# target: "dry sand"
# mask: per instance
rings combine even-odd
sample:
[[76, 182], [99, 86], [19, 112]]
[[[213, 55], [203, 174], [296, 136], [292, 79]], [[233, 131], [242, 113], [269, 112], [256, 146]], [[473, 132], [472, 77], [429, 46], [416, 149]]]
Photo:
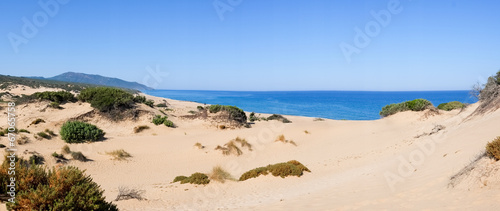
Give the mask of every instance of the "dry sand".
[[[258, 121], [249, 128], [219, 130], [217, 124], [198, 119], [180, 118], [201, 104], [147, 96], [158, 103], [166, 101], [172, 110], [166, 112], [178, 128], [168, 128], [163, 125], [157, 126], [151, 123], [152, 114], [143, 115], [136, 120], [117, 122], [95, 117], [89, 121], [105, 131], [107, 140], [101, 142], [69, 145], [73, 151], [80, 151], [92, 161], [87, 162], [71, 161], [67, 165], [73, 165], [85, 170], [104, 190], [108, 201], [115, 199], [121, 186], [142, 190], [145, 200], [140, 201], [135, 199], [114, 202], [122, 210], [349, 210], [353, 209], [370, 210], [439, 210], [450, 209], [469, 210], [473, 209], [494, 210], [500, 208], [500, 182], [499, 164], [488, 158], [482, 158], [472, 164], [473, 169], [449, 180], [484, 151], [486, 143], [500, 135], [500, 111], [474, 117], [464, 121], [479, 105], [474, 104], [461, 111], [441, 112], [435, 116], [428, 111], [418, 112], [405, 112], [375, 121], [340, 121], [334, 120], [314, 121], [314, 118], [285, 116], [294, 123], [286, 124], [276, 121]], [[35, 151], [45, 156], [47, 166], [57, 165], [50, 155], [54, 152], [60, 152], [65, 143], [58, 136], [48, 140], [37, 140], [32, 137], [34, 133], [49, 129], [59, 133], [60, 126], [66, 121], [92, 111], [88, 103], [70, 103], [62, 105], [63, 109], [47, 108], [48, 103], [40, 102], [17, 106], [17, 128], [29, 129], [30, 143], [18, 146], [19, 151]], [[222, 184], [214, 181], [205, 186], [188, 184], [170, 183], [178, 175], [189, 175], [195, 172], [209, 173], [214, 166], [220, 165], [236, 178], [246, 171], [257, 167], [297, 159], [313, 172], [305, 172], [303, 176], [282, 178], [268, 175], [240, 182], [228, 181]], [[240, 136], [253, 145], [253, 152], [244, 148], [241, 156], [225, 156], [214, 148]], [[113, 160], [105, 152], [122, 149], [134, 156], [126, 161]], [[275, 142], [276, 137], [283, 135], [298, 145]], [[139, 125], [147, 125], [151, 128], [135, 135], [133, 128]], [[43, 118], [47, 123], [29, 125], [36, 118]], [[157, 110], [141, 105], [141, 109], [160, 114]], [[0, 110], [0, 119], [6, 119], [5, 110]], [[0, 137], [0, 143], [7, 145], [7, 137]], [[206, 147], [200, 150], [192, 145], [199, 143]], [[432, 132], [437, 125], [443, 125], [444, 129]], [[0, 127], [7, 127], [4, 120]], [[23, 94], [30, 94], [24, 89]]]

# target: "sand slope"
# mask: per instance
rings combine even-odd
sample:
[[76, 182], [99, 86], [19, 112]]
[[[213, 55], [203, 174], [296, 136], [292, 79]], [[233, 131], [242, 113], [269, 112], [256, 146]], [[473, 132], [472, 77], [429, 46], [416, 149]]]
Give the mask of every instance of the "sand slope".
[[[178, 127], [174, 128], [153, 125], [150, 118], [159, 111], [140, 105], [145, 113], [135, 120], [115, 122], [94, 116], [89, 121], [106, 131], [106, 141], [94, 143], [69, 145], [73, 151], [80, 151], [93, 161], [87, 162], [70, 161], [67, 165], [73, 165], [85, 170], [99, 184], [104, 188], [107, 200], [112, 200], [118, 195], [118, 187], [123, 186], [143, 190], [146, 201], [132, 200], [115, 202], [121, 210], [348, 210], [355, 209], [372, 210], [471, 209], [493, 210], [500, 205], [498, 164], [487, 158], [482, 158], [474, 164], [474, 169], [464, 174], [450, 186], [450, 178], [469, 164], [483, 151], [486, 143], [499, 135], [500, 111], [465, 119], [479, 105], [475, 104], [462, 111], [441, 112], [438, 116], [428, 112], [404, 112], [377, 121], [340, 121], [334, 120], [316, 121], [312, 118], [287, 116], [293, 123], [286, 124], [275, 121], [258, 121], [249, 128], [220, 130], [216, 124], [199, 119], [187, 119], [181, 117], [201, 104], [166, 99], [171, 109], [167, 113]], [[224, 184], [213, 182], [205, 186], [186, 184], [170, 183], [177, 176], [198, 172], [209, 173], [214, 166], [220, 165], [237, 178], [246, 171], [254, 168], [290, 160], [298, 160], [312, 171], [300, 177], [283, 178], [264, 176], [242, 182], [229, 181]], [[34, 133], [48, 129], [58, 132], [61, 125], [67, 120], [91, 112], [92, 108], [87, 103], [71, 103], [63, 105], [61, 110], [45, 107], [48, 103], [41, 102], [18, 106], [18, 128], [25, 128]], [[49, 154], [59, 151], [66, 144], [59, 137], [38, 141], [28, 134], [32, 142], [17, 147], [22, 151], [35, 151], [45, 156], [48, 166], [57, 165]], [[253, 147], [253, 152], [244, 148], [241, 156], [225, 156], [213, 149], [237, 137], [245, 138]], [[112, 160], [106, 152], [122, 148], [134, 156], [127, 161]], [[276, 136], [283, 135], [298, 145], [275, 142]], [[133, 133], [133, 128], [139, 125], [147, 125], [151, 128], [137, 134]], [[29, 125], [35, 118], [43, 118], [47, 123]], [[5, 110], [0, 110], [0, 119], [6, 119]], [[192, 145], [200, 143], [206, 147], [200, 150]], [[441, 131], [433, 130], [438, 125], [445, 126]], [[7, 139], [1, 136], [0, 143], [6, 144]], [[160, 103], [165, 99], [149, 97]]]

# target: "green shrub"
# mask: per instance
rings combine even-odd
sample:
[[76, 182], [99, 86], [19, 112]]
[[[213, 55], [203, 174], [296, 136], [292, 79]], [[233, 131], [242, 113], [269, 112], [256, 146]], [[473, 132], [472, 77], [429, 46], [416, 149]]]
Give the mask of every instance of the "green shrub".
[[51, 155], [53, 156], [51, 157], [62, 159], [64, 159], [64, 155], [63, 154], [59, 154], [55, 152], [54, 151]]
[[209, 183], [210, 181], [209, 177], [205, 174], [196, 172], [197, 173], [194, 173], [190, 176], [189, 177], [183, 176], [177, 176], [174, 180], [173, 182], [178, 182], [179, 180], [181, 184], [189, 183], [194, 184], [202, 184], [204, 185]]
[[62, 108], [58, 102], [51, 102], [49, 105], [49, 107], [57, 109], [61, 109]]
[[60, 134], [62, 139], [69, 143], [82, 143], [86, 141], [97, 141], [103, 138], [105, 134], [103, 131], [94, 125], [78, 121], [69, 121], [64, 123], [61, 129]]
[[284, 123], [291, 123], [291, 121], [281, 115], [277, 114], [274, 114], [270, 116], [266, 119], [269, 120], [275, 120], [280, 121]]
[[465, 104], [462, 103], [457, 101], [453, 101], [451, 102], [439, 104], [437, 108], [441, 110], [450, 111], [456, 109], [460, 109], [465, 107]]
[[94, 88], [89, 88], [82, 90], [80, 94], [78, 95], [78, 99], [84, 102], [89, 102], [93, 108], [95, 108], [102, 112], [107, 112], [113, 110], [118, 110], [132, 108], [134, 104], [134, 97], [132, 94], [121, 89], [108, 87], [92, 87]]
[[47, 91], [43, 92], [37, 92], [32, 95], [32, 96], [36, 98], [36, 99], [47, 100], [54, 102], [58, 104], [66, 102], [76, 102], [77, 99], [75, 97], [72, 93], [65, 91], [56, 91], [58, 92], [50, 91]]
[[154, 107], [154, 101], [152, 100], [147, 100], [143, 103], [146, 105], [150, 107]]
[[36, 155], [32, 155], [31, 157], [30, 155], [29, 162], [30, 164], [39, 165], [40, 165], [44, 163], [44, 158], [42, 156]]
[[37, 135], [38, 136], [45, 139], [51, 139], [51, 136], [44, 132], [38, 132]]
[[260, 120], [258, 119], [260, 118], [256, 117], [254, 112], [251, 112], [249, 116], [249, 121], [252, 122]]
[[168, 117], [166, 116], [157, 115], [153, 118], [152, 122], [153, 124], [158, 125], [163, 124], [164, 121], [167, 120]]
[[497, 159], [495, 160], [500, 160], [500, 137], [498, 137], [491, 142], [489, 142], [486, 146], [486, 151], [487, 155], [491, 157]]
[[86, 156], [82, 155], [84, 154], [80, 152], [71, 152], [71, 155], [74, 160], [83, 161], [81, 162], [86, 162], [88, 159], [87, 160]]
[[0, 131], [0, 136], [4, 136], [5, 135], [4, 131]]
[[240, 177], [239, 181], [243, 181], [251, 178], [255, 178], [261, 175], [266, 175], [270, 173], [274, 176], [279, 176], [283, 178], [284, 178], [288, 176], [298, 176], [298, 177], [302, 176], [304, 171], [311, 172], [309, 169], [299, 162], [295, 160], [292, 160], [285, 163], [276, 163], [278, 164], [269, 165], [266, 167], [262, 167], [256, 168], [246, 172]]
[[432, 106], [433, 106], [431, 102], [427, 100], [423, 99], [415, 99], [415, 100], [403, 102], [404, 103], [393, 104], [387, 105], [383, 107], [379, 114], [383, 117], [389, 116], [395, 114], [399, 112], [408, 111], [422, 111]]
[[[16, 195], [14, 203], [7, 203], [7, 210], [109, 210], [111, 211], [118, 210], [114, 204], [105, 201], [104, 192], [99, 185], [94, 182], [90, 176], [84, 174], [84, 172], [75, 167], [71, 167], [53, 168], [47, 171], [44, 167], [33, 165], [22, 159], [16, 159]], [[7, 195], [7, 185], [10, 179], [8, 172], [10, 165], [9, 159], [5, 159], [0, 169], [0, 194]]]
[[206, 109], [202, 106], [197, 106], [197, 110], [202, 111]]
[[67, 145], [66, 145], [62, 147], [61, 151], [63, 154], [67, 154], [71, 153], [71, 150], [69, 146]]
[[19, 132], [28, 133], [29, 133], [31, 132], [25, 129], [20, 129]]
[[138, 95], [134, 97], [133, 100], [134, 102], [139, 103], [144, 103], [146, 100], [146, 98], [147, 97]]
[[160, 103], [155, 106], [160, 108], [163, 107], [167, 107], [166, 103]]
[[163, 124], [168, 127], [173, 127], [171, 128], [175, 127], [173, 122], [167, 119], [165, 120], [164, 120]]
[[500, 86], [500, 71], [498, 71], [495, 77], [496, 79], [497, 84], [499, 84]]
[[47, 133], [51, 136], [56, 136], [56, 135], [52, 130], [46, 129], [43, 131]]
[[210, 105], [208, 109], [210, 113], [217, 113], [223, 111], [227, 112], [229, 115], [229, 119], [232, 120], [233, 120], [241, 124], [242, 124], [246, 123], [247, 119], [247, 117], [245, 113], [242, 109], [239, 108], [234, 106], [216, 105]]

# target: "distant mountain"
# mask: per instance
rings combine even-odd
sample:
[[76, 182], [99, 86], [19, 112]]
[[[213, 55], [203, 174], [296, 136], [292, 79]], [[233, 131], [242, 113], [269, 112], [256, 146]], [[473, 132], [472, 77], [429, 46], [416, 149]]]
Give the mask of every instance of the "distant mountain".
[[[105, 77], [104, 76], [88, 74], [72, 72], [68, 72], [52, 77], [48, 78], [44, 78], [44, 79], [60, 81], [69, 82], [89, 84], [118, 87], [143, 91], [144, 90], [153, 90], [153, 88], [148, 87], [142, 84], [135, 82], [130, 82], [122, 80], [117, 78]], [[42, 77], [32, 77], [39, 79]]]

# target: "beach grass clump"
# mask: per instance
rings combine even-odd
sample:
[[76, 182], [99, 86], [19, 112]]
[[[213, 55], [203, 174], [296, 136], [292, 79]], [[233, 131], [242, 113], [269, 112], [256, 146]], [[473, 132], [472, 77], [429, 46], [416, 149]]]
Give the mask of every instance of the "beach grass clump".
[[439, 104], [437, 108], [441, 110], [450, 111], [456, 109], [461, 109], [465, 107], [466, 105], [458, 101], [453, 101], [451, 102]]
[[209, 177], [205, 174], [197, 172], [188, 177], [184, 176], [178, 176], [173, 180], [174, 184], [175, 182], [179, 182], [182, 184], [188, 183], [201, 185], [205, 185], [209, 183], [210, 181]]
[[89, 160], [85, 157], [87, 156], [82, 155], [84, 154], [80, 152], [71, 152], [71, 157], [75, 160], [76, 160], [84, 162], [88, 161]]
[[289, 120], [281, 115], [277, 114], [274, 114], [272, 115], [268, 117], [267, 116], [267, 120], [275, 120], [280, 121], [284, 123], [291, 123], [293, 122]]
[[131, 154], [130, 154], [123, 149], [118, 149], [120, 150], [116, 150], [109, 152], [107, 152], [105, 153], [112, 156], [114, 160], [126, 160], [128, 158], [132, 157]]
[[39, 118], [38, 118], [30, 123], [32, 124], [30, 125], [36, 125], [40, 123], [45, 123], [45, 121], [43, 119]]
[[54, 131], [47, 129], [45, 129], [44, 132], [51, 136], [57, 136], [54, 132]]
[[97, 141], [103, 138], [105, 134], [105, 132], [94, 125], [87, 123], [79, 121], [68, 121], [63, 124], [60, 131], [61, 138], [68, 143], [82, 143], [87, 141], [92, 142]]
[[30, 140], [27, 136], [23, 135], [21, 135], [17, 138], [16, 142], [17, 140], [18, 145], [23, 145], [30, 142]]
[[246, 124], [247, 118], [247, 117], [244, 111], [241, 109], [235, 106], [219, 105], [212, 105], [208, 107], [208, 109], [210, 113], [227, 112], [229, 115], [229, 120], [232, 120], [237, 122], [241, 124]]
[[[53, 108], [58, 108], [58, 105], [62, 103], [69, 102], [76, 102], [77, 98], [70, 92], [66, 91], [47, 91], [43, 92], [37, 92], [31, 95], [35, 98], [42, 100], [48, 100], [52, 102], [57, 103], [57, 107]], [[53, 105], [49, 106], [53, 107]]]
[[198, 142], [194, 144], [194, 148], [195, 147], [199, 149], [203, 149], [206, 147], [202, 145], [202, 144]]
[[212, 171], [209, 175], [209, 179], [215, 181], [222, 183], [225, 183], [226, 180], [235, 180], [231, 175], [230, 173], [229, 173], [220, 166], [217, 166], [213, 167]]
[[51, 102], [48, 106], [52, 108], [59, 109], [61, 109], [62, 108], [58, 102]]
[[214, 149], [217, 150], [221, 150], [223, 155], [229, 155], [233, 154], [234, 155], [239, 156], [243, 154], [242, 150], [236, 145], [234, 140], [232, 140], [225, 144], [224, 143], [224, 147], [222, 147], [219, 145]]
[[279, 135], [275, 140], [275, 142], [289, 143], [295, 146], [297, 146], [297, 144], [292, 140], [287, 140], [283, 134]]
[[[75, 167], [70, 166], [64, 167], [54, 167], [48, 171], [46, 167], [33, 165], [28, 161], [16, 157], [16, 177], [20, 182], [16, 182], [16, 197], [14, 202], [6, 204], [8, 210], [103, 210], [114, 211], [118, 210], [116, 205], [105, 201], [104, 190], [87, 175], [82, 171]], [[5, 159], [0, 168], [0, 195], [7, 195], [7, 186], [10, 182], [10, 175], [8, 175], [10, 164], [10, 159]]]
[[146, 105], [152, 108], [154, 107], [154, 101], [152, 100], [147, 100], [143, 103]]
[[67, 145], [66, 145], [61, 148], [61, 152], [64, 154], [70, 154], [71, 152], [71, 150], [69, 146]]
[[233, 140], [236, 142], [241, 144], [241, 147], [247, 147], [249, 151], [252, 151], [252, 145], [250, 143], [249, 144], [247, 140], [239, 137], [237, 137]]
[[493, 158], [497, 160], [497, 161], [500, 160], [500, 137], [498, 137], [493, 140], [493, 141], [488, 143], [486, 146], [486, 153], [488, 156]]
[[431, 102], [427, 100], [423, 99], [414, 99], [416, 100], [407, 101], [402, 103], [392, 104], [384, 106], [380, 112], [380, 116], [385, 117], [395, 114], [399, 112], [408, 111], [422, 111], [428, 108], [433, 106]]
[[46, 139], [51, 139], [51, 136], [45, 132], [38, 132], [36, 135], [41, 138]]
[[117, 110], [128, 109], [133, 107], [135, 102], [134, 100], [134, 96], [130, 93], [121, 89], [117, 88], [107, 87], [92, 87], [82, 90], [78, 97], [78, 99], [83, 102], [87, 102], [91, 104], [92, 107], [97, 109], [102, 112], [108, 112], [113, 110]]
[[264, 175], [271, 174], [276, 177], [279, 176], [283, 178], [290, 176], [295, 176], [299, 177], [302, 176], [304, 171], [311, 172], [309, 169], [299, 162], [295, 160], [293, 160], [283, 163], [279, 163], [271, 165], [269, 165], [265, 167], [259, 167], [246, 172], [239, 178], [239, 181], [244, 181], [251, 178], [255, 178], [261, 175]]
[[142, 131], [150, 128], [149, 126], [145, 125], [142, 125], [134, 127], [134, 133], [138, 133], [142, 132]]

